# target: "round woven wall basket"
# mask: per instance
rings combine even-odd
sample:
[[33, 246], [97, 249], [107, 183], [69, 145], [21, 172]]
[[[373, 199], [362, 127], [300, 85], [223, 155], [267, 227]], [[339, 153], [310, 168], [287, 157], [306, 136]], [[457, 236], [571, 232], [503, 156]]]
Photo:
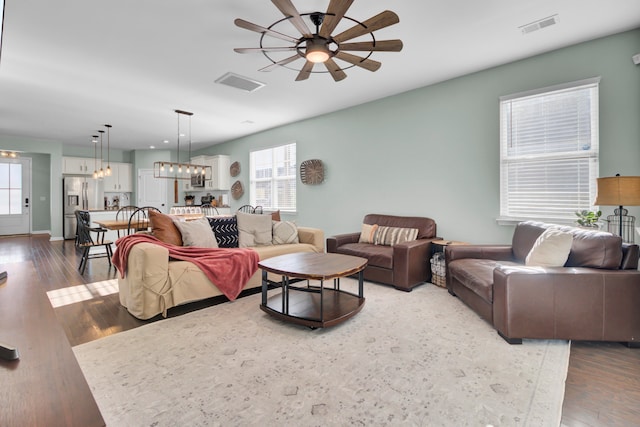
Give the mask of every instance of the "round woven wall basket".
[[237, 181], [232, 185], [231, 189], [232, 197], [236, 200], [240, 199], [243, 195], [244, 194], [244, 190], [241, 181]]
[[310, 159], [302, 162], [300, 166], [300, 175], [302, 183], [310, 185], [314, 185], [322, 183], [324, 180], [324, 169], [323, 162], [318, 159]]

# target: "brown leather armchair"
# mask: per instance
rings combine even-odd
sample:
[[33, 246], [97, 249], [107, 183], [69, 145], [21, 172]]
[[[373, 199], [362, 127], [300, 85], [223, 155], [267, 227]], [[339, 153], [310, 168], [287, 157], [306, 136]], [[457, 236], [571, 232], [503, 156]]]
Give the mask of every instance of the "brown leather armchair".
[[364, 279], [392, 285], [398, 290], [411, 291], [413, 287], [431, 279], [429, 260], [431, 249], [431, 241], [440, 239], [436, 235], [436, 224], [434, 220], [424, 217], [409, 217], [375, 214], [369, 214], [364, 217], [363, 224], [418, 229], [418, 235], [416, 240], [402, 243], [391, 246], [376, 245], [369, 243], [359, 243], [360, 232], [338, 235], [327, 238], [327, 252], [358, 256], [368, 259], [368, 264], [364, 271]]
[[448, 290], [495, 327], [498, 333], [510, 344], [520, 344], [523, 338], [542, 339], [558, 339], [624, 342], [635, 347], [640, 343], [640, 274], [638, 270], [639, 246], [622, 243], [621, 238], [608, 233], [569, 227], [554, 226], [573, 234], [573, 242], [567, 262], [563, 267], [541, 267], [525, 266], [526, 257], [539, 235], [552, 225], [535, 222], [522, 222], [516, 228], [511, 245], [480, 245], [448, 246], [445, 250]]

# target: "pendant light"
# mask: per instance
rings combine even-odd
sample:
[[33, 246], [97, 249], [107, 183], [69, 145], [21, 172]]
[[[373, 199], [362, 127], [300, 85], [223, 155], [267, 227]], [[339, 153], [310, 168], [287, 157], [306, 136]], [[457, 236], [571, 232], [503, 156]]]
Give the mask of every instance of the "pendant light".
[[103, 163], [103, 138], [104, 130], [97, 130], [100, 134], [100, 153], [101, 151], [100, 160], [100, 168], [98, 172], [98, 178], [101, 179], [104, 177], [104, 171], [102, 163]]
[[110, 176], [112, 175], [112, 171], [110, 167], [110, 129], [113, 125], [107, 124], [103, 125], [107, 128], [107, 135], [108, 145], [107, 152], [108, 156], [107, 163], [107, 167], [105, 173], [106, 176]]
[[98, 179], [97, 162], [97, 147], [98, 137], [97, 135], [93, 135], [92, 140], [94, 147], [94, 168], [93, 177], [94, 179]]

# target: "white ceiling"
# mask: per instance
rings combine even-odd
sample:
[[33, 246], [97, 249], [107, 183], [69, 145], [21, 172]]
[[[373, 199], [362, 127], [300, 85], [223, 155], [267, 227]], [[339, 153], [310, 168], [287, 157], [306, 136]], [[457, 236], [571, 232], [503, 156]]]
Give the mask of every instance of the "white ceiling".
[[[539, 0], [532, 2], [505, 0], [398, 0], [394, 1], [356, 0], [345, 15], [361, 22], [388, 8], [400, 16], [400, 23], [376, 32], [376, 39], [402, 39], [405, 47], [400, 53], [374, 52], [371, 57], [384, 65], [375, 73], [359, 68], [346, 69], [347, 79], [335, 83], [328, 73], [314, 74], [306, 81], [294, 82], [297, 72], [282, 68], [266, 73], [257, 70], [271, 63], [261, 54], [237, 54], [233, 47], [258, 47], [260, 34], [235, 27], [234, 18], [241, 18], [265, 27], [284, 17], [269, 0], [192, 0], [170, 1], [144, 0], [6, 0], [0, 64], [0, 134], [64, 142], [69, 145], [89, 146], [91, 137], [105, 123], [112, 124], [111, 147], [122, 149], [148, 149], [151, 144], [160, 149], [175, 146], [177, 121], [174, 109], [193, 111], [192, 134], [193, 150], [284, 124], [320, 115], [580, 42], [640, 27], [640, 0]], [[228, 71], [266, 83], [266, 87], [251, 93], [213, 83]], [[558, 24], [523, 36], [520, 26], [557, 14]], [[329, 0], [292, 0], [301, 13], [326, 10]], [[299, 38], [295, 28], [285, 21], [278, 30]], [[277, 39], [270, 40], [271, 45], [281, 45]], [[302, 59], [291, 65], [302, 66]]]

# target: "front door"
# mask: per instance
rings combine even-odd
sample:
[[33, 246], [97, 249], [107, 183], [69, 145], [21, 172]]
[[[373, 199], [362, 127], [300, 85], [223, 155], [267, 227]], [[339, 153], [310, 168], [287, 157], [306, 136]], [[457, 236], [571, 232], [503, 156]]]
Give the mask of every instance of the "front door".
[[168, 213], [167, 204], [167, 179], [158, 178], [154, 178], [154, 173], [153, 169], [138, 169], [138, 176], [137, 199], [137, 206], [141, 207], [152, 206], [157, 208], [164, 213]]
[[30, 234], [31, 230], [31, 185], [30, 181], [31, 175], [31, 158], [0, 158], [0, 235]]

